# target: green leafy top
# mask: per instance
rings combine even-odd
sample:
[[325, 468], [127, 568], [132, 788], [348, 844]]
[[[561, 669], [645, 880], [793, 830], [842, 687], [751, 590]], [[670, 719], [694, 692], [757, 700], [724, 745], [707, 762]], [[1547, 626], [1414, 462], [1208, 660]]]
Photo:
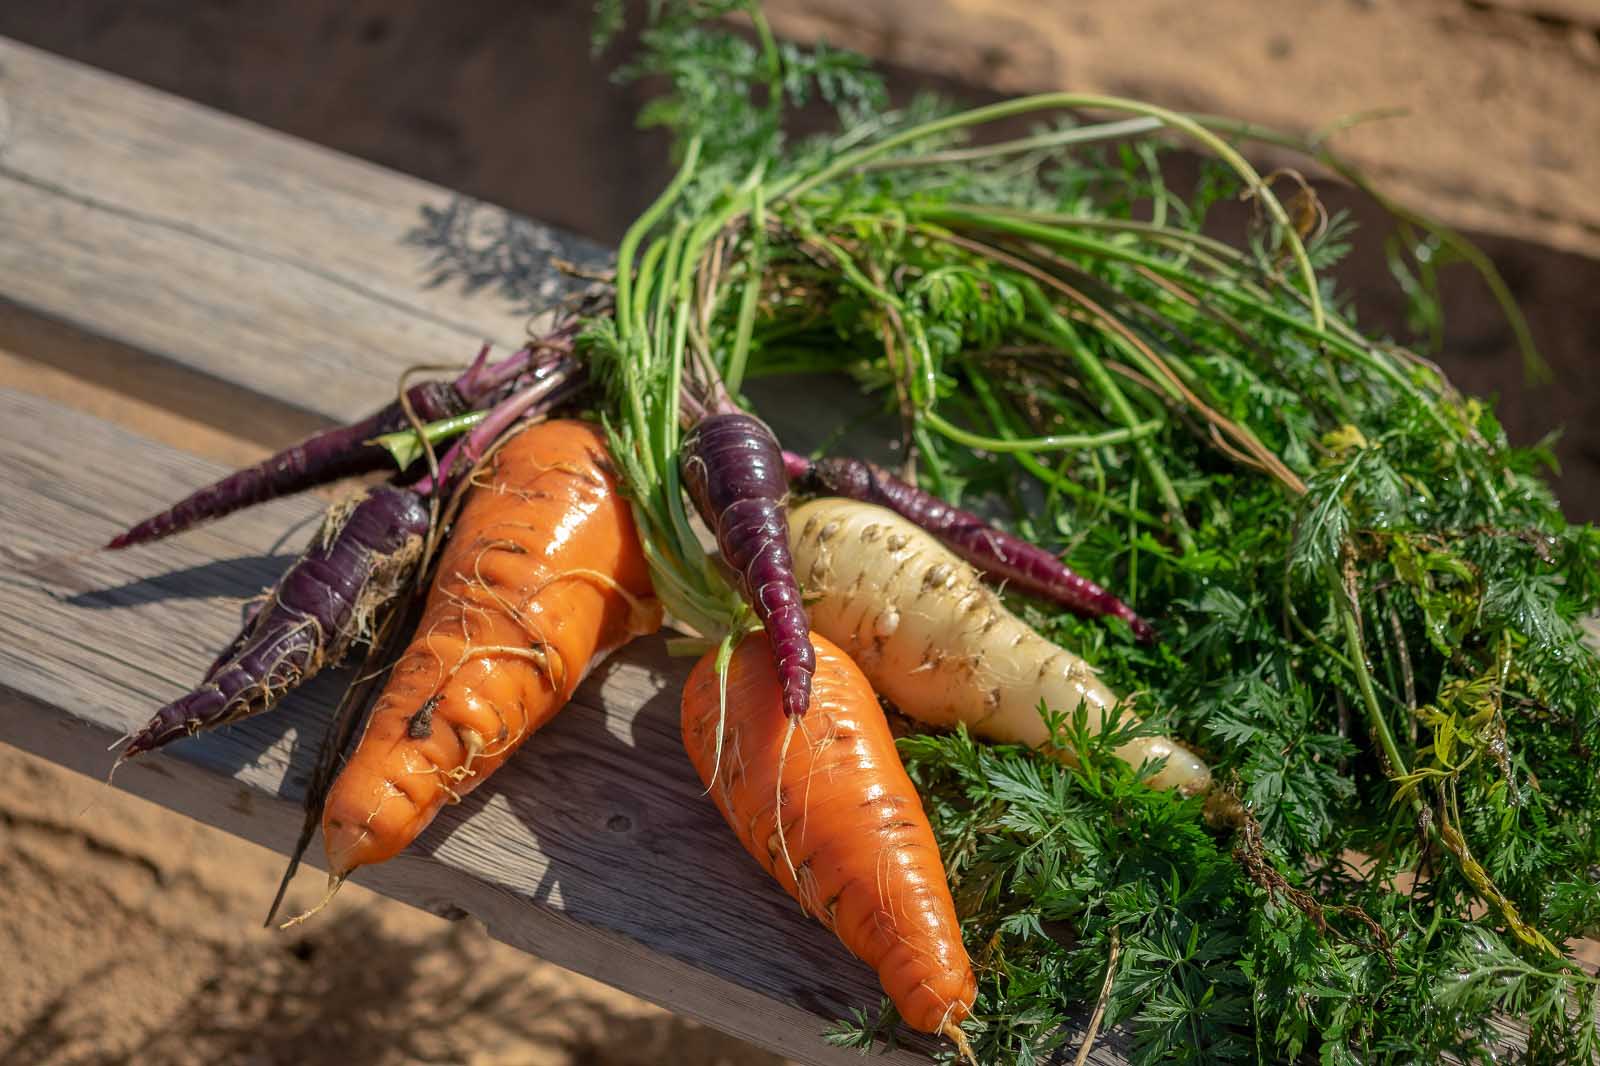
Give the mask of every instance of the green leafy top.
[[[1568, 938], [1600, 926], [1600, 846], [1592, 756], [1600, 731], [1600, 667], [1579, 624], [1600, 606], [1600, 533], [1566, 523], [1540, 475], [1549, 453], [1510, 446], [1488, 406], [1460, 395], [1427, 359], [1364, 332], [1323, 276], [1352, 238], [1304, 189], [1282, 202], [1228, 141], [1267, 135], [1242, 125], [1104, 97], [1052, 93], [959, 112], [931, 102], [878, 111], [881, 88], [854, 60], [777, 45], [754, 9], [754, 40], [701, 20], [744, 5], [663, 5], [635, 72], [667, 75], [672, 90], [647, 116], [677, 131], [680, 175], [622, 243], [616, 317], [591, 328], [618, 451], [669, 607], [705, 637], [733, 630], [742, 610], [689, 528], [675, 477], [681, 390], [718, 375], [736, 396], [748, 377], [805, 370], [847, 373], [885, 400], [925, 486], [951, 500], [982, 499], [1009, 509], [1017, 529], [1161, 622], [1163, 643], [1142, 648], [1123, 629], [1016, 602], [1032, 625], [1092, 660], [1110, 682], [1209, 757], [1223, 786], [1207, 805], [1151, 790], [1080, 727], [1078, 769], [957, 736], [911, 736], [902, 745], [935, 819], [981, 981], [973, 1040], [987, 1062], [1046, 1061], [1105, 983], [1107, 1018], [1131, 1023], [1139, 1061], [1264, 1061], [1315, 1055], [1325, 1062], [1490, 1060], [1495, 1010], [1520, 1020], [1536, 1061], [1592, 1061], [1596, 984], [1560, 951]], [[1199, 147], [1211, 160], [1192, 189], [1170, 185], [1158, 132]], [[782, 126], [794, 106], [819, 97], [835, 106], [838, 131], [790, 143]], [[1257, 215], [1241, 246], [1207, 234], [1212, 209], [1243, 196]], [[1048, 121], [1025, 138], [973, 144], [967, 134], [1024, 114]], [[835, 1036], [860, 1041], [872, 1029], [866, 1012]]]

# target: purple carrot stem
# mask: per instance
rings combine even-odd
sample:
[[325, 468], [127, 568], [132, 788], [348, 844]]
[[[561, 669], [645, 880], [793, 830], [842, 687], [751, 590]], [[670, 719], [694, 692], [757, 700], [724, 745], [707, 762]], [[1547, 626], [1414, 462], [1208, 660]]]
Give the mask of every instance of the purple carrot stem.
[[868, 462], [847, 458], [826, 458], [814, 461], [786, 451], [782, 458], [789, 479], [802, 491], [840, 496], [887, 507], [937, 537], [960, 556], [993, 579], [1006, 582], [1028, 594], [1053, 601], [1084, 617], [1116, 616], [1128, 623], [1138, 641], [1149, 642], [1156, 638], [1155, 628], [1109, 591], [1071, 571], [1061, 560], [1043, 549], [991, 525], [976, 515], [952, 506]]
[[815, 661], [809, 625], [789, 549], [786, 504], [788, 485], [782, 452], [771, 430], [759, 420], [736, 410], [715, 412], [698, 420], [683, 442], [680, 463], [684, 485], [702, 518], [713, 531], [723, 559], [739, 574], [739, 590], [764, 625], [774, 654], [786, 713], [794, 718], [806, 713]]
[[[320, 433], [199, 490], [164, 511], [146, 519], [113, 538], [105, 547], [114, 550], [159, 539], [259, 503], [351, 476], [382, 469], [393, 460], [387, 450], [373, 442], [375, 437], [409, 428], [413, 422], [398, 399], [364, 419]], [[528, 374], [540, 374], [548, 365], [570, 359], [570, 348], [578, 326], [570, 320], [529, 346], [492, 365], [488, 364], [489, 345], [485, 344], [470, 367], [453, 382], [427, 381], [407, 389], [406, 398], [417, 419], [425, 423], [441, 420], [499, 401]]]
[[[315, 435], [255, 465], [236, 472], [197, 491], [166, 510], [136, 524], [107, 542], [106, 549], [118, 549], [159, 539], [268, 500], [302, 491], [317, 485], [377, 469], [390, 460], [386, 449], [367, 442], [382, 434], [406, 428], [409, 424], [402, 406], [397, 401], [359, 421]], [[418, 417], [426, 422], [451, 417], [468, 409], [468, 405], [448, 382], [429, 381], [408, 389], [407, 396]]]
[[[500, 435], [518, 420], [531, 412], [539, 412], [551, 409], [587, 383], [586, 367], [569, 355], [564, 355], [559, 359], [545, 362], [534, 369], [534, 381], [501, 401], [471, 432], [456, 440], [439, 461], [439, 480], [448, 483], [450, 479], [473, 466]], [[434, 493], [438, 481], [430, 473], [414, 483], [412, 488], [424, 497]]]
[[408, 489], [379, 484], [353, 506], [335, 507], [311, 546], [281, 578], [227, 659], [211, 669], [199, 687], [158, 711], [124, 748], [118, 762], [182, 737], [264, 711], [285, 694], [342, 657], [354, 641], [367, 633], [371, 615], [402, 589], [420, 556], [430, 521], [429, 509], [417, 494]]

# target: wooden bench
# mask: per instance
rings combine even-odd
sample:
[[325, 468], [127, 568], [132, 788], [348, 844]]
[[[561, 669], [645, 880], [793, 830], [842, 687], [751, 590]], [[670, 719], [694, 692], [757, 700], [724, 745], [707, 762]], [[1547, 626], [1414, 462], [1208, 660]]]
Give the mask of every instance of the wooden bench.
[[[463, 362], [485, 337], [508, 346], [523, 336], [530, 307], [553, 300], [565, 285], [551, 257], [601, 264], [603, 249], [416, 181], [0, 39], [0, 369], [26, 360], [50, 388], [0, 391], [0, 733], [0, 739], [97, 778], [109, 772], [112, 743], [193, 682], [238, 624], [240, 603], [272, 580], [307, 537], [325, 501], [312, 496], [280, 501], [160, 544], [113, 554], [92, 551], [116, 530], [221, 473], [189, 445], [240, 459], [378, 405], [407, 365]], [[797, 909], [743, 853], [702, 792], [680, 746], [676, 695], [688, 664], [669, 658], [660, 639], [635, 643], [598, 670], [558, 720], [467, 802], [445, 811], [408, 854], [356, 876], [364, 885], [440, 915], [479, 917], [498, 939], [808, 1064], [858, 1062], [821, 1038], [829, 1022], [880, 999], [875, 976]], [[272, 713], [122, 767], [114, 784], [259, 843], [285, 851], [296, 838], [304, 785], [346, 673], [320, 679]], [[127, 427], [146, 411], [166, 412], [166, 444]], [[1123, 1063], [1119, 1034], [1102, 1035], [1090, 1062]], [[920, 1062], [928, 1045], [912, 1039], [878, 1062]]]

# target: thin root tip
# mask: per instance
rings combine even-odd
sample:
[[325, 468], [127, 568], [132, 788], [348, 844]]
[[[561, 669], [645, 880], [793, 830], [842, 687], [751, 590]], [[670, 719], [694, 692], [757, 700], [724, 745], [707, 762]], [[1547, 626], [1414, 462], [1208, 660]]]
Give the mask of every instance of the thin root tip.
[[803, 718], [808, 711], [810, 696], [810, 680], [808, 676], [801, 682], [783, 684], [782, 703], [785, 714], [792, 722]]
[[286, 930], [307, 920], [323, 910], [332, 900], [348, 876], [348, 873], [338, 875], [330, 873], [328, 879], [328, 886], [326, 894], [317, 904], [310, 909], [300, 914], [290, 918], [278, 926], [279, 930]]
[[975, 1053], [965, 1034], [954, 1021], [947, 1020], [940, 1029], [940, 1033], [956, 1045], [959, 1054], [963, 1060], [973, 1066], [979, 1066]]

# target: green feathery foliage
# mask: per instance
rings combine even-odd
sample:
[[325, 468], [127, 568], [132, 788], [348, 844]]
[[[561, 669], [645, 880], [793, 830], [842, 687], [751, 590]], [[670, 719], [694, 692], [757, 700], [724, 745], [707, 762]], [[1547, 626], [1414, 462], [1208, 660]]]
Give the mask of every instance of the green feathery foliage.
[[[712, 640], [739, 627], [742, 609], [693, 536], [676, 479], [680, 391], [714, 369], [736, 395], [752, 376], [803, 371], [849, 373], [896, 415], [925, 488], [1006, 511], [1015, 528], [1158, 621], [1163, 641], [1142, 647], [1119, 622], [1086, 621], [1023, 599], [1012, 604], [1036, 628], [1086, 657], [1157, 726], [1187, 740], [1217, 769], [1219, 788], [1206, 802], [1153, 791], [1078, 719], [1054, 723], [1080, 756], [1078, 768], [957, 734], [910, 736], [901, 747], [936, 823], [981, 985], [970, 1036], [985, 1063], [1051, 1062], [1112, 971], [1106, 1017], [1129, 1026], [1140, 1062], [1497, 1062], [1497, 1014], [1525, 1028], [1530, 1062], [1594, 1062], [1596, 982], [1562, 952], [1565, 941], [1600, 927], [1600, 837], [1597, 826], [1600, 665], [1580, 623], [1600, 606], [1600, 532], [1566, 522], [1541, 476], [1549, 451], [1511, 446], [1488, 405], [1460, 395], [1427, 359], [1366, 332], [1324, 273], [1358, 237], [1302, 191], [1283, 203], [1233, 146], [1268, 132], [1103, 96], [1052, 93], [960, 112], [930, 100], [889, 111], [879, 81], [853, 56], [778, 44], [746, 3], [658, 3], [632, 74], [664, 76], [670, 88], [644, 115], [678, 135], [679, 177], [622, 243], [615, 317], [594, 322], [586, 340], [608, 391], [610, 423], [664, 599], [682, 621]], [[1244, 197], [1256, 215], [1246, 241], [1228, 244], [1206, 228], [1215, 208]], [[838, 117], [830, 134], [790, 142], [785, 118], [819, 100]], [[1174, 188], [1163, 164], [1173, 143], [1209, 158], [1193, 188]], [[829, 1038], [863, 1045], [892, 1020], [866, 1005]], [[1042, 124], [1021, 139], [974, 142], [991, 124], [1026, 115]], [[748, 34], [727, 20], [737, 10], [754, 20]]]

